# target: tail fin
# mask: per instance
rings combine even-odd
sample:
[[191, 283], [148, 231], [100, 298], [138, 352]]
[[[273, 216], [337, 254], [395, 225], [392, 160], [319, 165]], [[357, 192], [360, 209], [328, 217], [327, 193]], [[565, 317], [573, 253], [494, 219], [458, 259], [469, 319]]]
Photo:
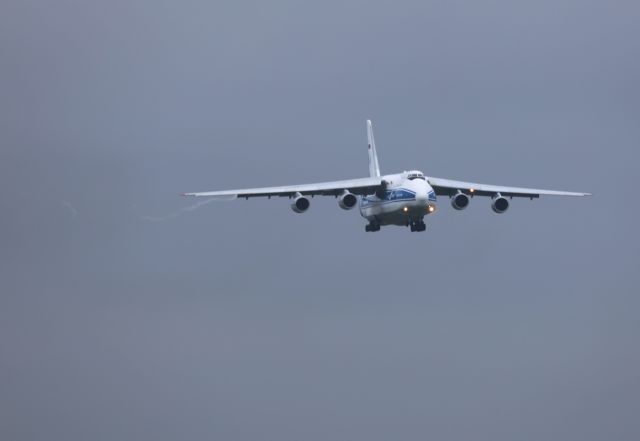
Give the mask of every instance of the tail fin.
[[367, 126], [368, 147], [369, 163], [369, 169], [370, 177], [380, 177], [380, 169], [376, 152], [374, 137], [373, 133], [372, 124], [370, 120], [366, 120]]

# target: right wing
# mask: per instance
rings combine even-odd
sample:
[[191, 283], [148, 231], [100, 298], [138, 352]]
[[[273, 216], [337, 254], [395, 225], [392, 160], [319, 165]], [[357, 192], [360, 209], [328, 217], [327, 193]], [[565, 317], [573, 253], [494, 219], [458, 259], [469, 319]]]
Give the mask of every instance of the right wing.
[[182, 196], [209, 197], [223, 199], [229, 199], [271, 196], [289, 197], [299, 193], [305, 195], [331, 195], [336, 196], [342, 193], [346, 190], [357, 195], [369, 195], [384, 187], [381, 177], [369, 177], [349, 180], [297, 185], [230, 190], [201, 192], [183, 193]]
[[491, 185], [445, 179], [433, 177], [428, 177], [427, 179], [437, 195], [445, 195], [452, 196], [459, 192], [471, 195], [492, 197], [498, 193], [506, 197], [518, 197], [537, 198], [541, 195], [566, 196], [590, 196], [590, 193], [560, 191], [528, 188]]

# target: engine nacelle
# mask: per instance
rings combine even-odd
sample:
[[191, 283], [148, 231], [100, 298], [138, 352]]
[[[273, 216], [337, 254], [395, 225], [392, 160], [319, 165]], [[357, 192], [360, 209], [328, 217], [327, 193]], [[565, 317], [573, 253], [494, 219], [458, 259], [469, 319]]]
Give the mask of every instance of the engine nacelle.
[[493, 211], [500, 214], [506, 212], [509, 207], [509, 201], [498, 193], [497, 195], [493, 197], [493, 201], [491, 206]]
[[297, 213], [303, 213], [308, 210], [310, 206], [310, 202], [309, 198], [299, 194], [297, 194], [292, 204], [291, 205], [292, 210]]
[[357, 196], [353, 194], [346, 190], [338, 197], [339, 207], [345, 210], [350, 210], [354, 208], [357, 204]]
[[466, 208], [469, 204], [470, 200], [469, 196], [459, 191], [458, 193], [451, 198], [451, 204], [454, 209], [458, 210], [462, 210]]

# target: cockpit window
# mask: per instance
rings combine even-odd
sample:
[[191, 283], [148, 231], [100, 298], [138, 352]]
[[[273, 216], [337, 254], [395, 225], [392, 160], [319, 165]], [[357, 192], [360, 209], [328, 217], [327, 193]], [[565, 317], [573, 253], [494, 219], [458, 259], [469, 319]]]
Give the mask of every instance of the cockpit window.
[[407, 176], [407, 178], [410, 180], [418, 179], [425, 180], [425, 178], [423, 174], [421, 173], [412, 173]]

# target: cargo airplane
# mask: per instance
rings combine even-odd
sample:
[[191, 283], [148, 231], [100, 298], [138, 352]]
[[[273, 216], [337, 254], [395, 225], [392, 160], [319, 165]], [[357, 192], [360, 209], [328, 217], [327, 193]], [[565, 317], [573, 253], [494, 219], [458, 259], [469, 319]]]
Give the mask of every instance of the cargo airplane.
[[437, 196], [449, 196], [452, 207], [457, 210], [464, 210], [474, 196], [484, 196], [490, 198], [492, 210], [496, 213], [503, 213], [508, 210], [512, 197], [537, 198], [542, 195], [563, 196], [589, 196], [589, 193], [573, 192], [490, 185], [425, 176], [421, 171], [413, 170], [395, 174], [381, 175], [376, 150], [371, 121], [367, 120], [368, 151], [369, 159], [369, 177], [338, 181], [309, 184], [189, 193], [183, 193], [184, 196], [204, 197], [222, 199], [227, 199], [280, 196], [292, 199], [291, 208], [295, 213], [304, 213], [310, 208], [310, 198], [319, 195], [336, 197], [340, 208], [347, 210], [354, 209], [358, 204], [361, 215], [369, 222], [365, 227], [366, 232], [380, 231], [381, 226], [393, 225], [409, 227], [412, 232], [425, 231], [424, 217], [437, 211]]

